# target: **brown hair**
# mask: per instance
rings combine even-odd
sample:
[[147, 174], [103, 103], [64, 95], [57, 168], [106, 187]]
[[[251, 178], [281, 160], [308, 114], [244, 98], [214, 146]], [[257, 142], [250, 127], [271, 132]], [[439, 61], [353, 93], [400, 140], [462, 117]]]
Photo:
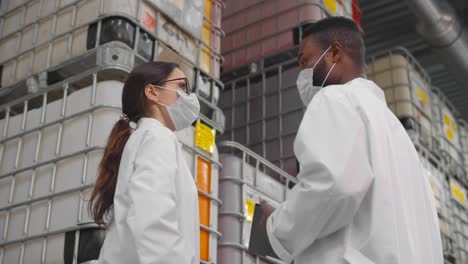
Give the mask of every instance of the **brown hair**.
[[113, 204], [113, 202], [122, 153], [126, 143], [130, 136], [131, 132], [130, 122], [137, 122], [140, 118], [145, 116], [147, 105], [144, 89], [148, 84], [152, 83], [157, 85], [162, 83], [172, 72], [175, 68], [179, 68], [178, 64], [163, 62], [149, 62], [139, 65], [133, 69], [125, 83], [122, 92], [122, 117], [114, 126], [110, 134], [105, 148], [104, 153], [99, 165], [98, 174], [94, 189], [91, 195], [89, 206], [90, 214], [98, 225], [105, 226], [105, 218]]

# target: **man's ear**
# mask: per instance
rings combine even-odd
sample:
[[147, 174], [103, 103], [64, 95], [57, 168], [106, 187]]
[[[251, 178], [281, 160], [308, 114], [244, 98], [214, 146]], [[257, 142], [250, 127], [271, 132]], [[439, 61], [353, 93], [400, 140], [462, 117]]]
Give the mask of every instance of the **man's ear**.
[[344, 54], [344, 50], [343, 47], [340, 43], [336, 42], [335, 41], [332, 45], [332, 48], [331, 46], [330, 51], [332, 55], [332, 59], [333, 63], [336, 63], [343, 59]]
[[152, 86], [154, 85], [149, 84], [145, 86], [144, 91], [145, 96], [151, 101], [156, 103], [160, 101], [159, 96], [157, 90]]

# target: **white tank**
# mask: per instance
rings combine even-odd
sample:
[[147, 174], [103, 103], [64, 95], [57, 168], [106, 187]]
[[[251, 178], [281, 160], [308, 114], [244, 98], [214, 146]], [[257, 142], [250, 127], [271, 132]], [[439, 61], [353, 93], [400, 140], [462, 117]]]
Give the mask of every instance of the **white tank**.
[[[95, 225], [88, 214], [88, 202], [97, 174], [97, 170], [108, 135], [121, 114], [121, 91], [124, 83], [118, 78], [120, 71], [98, 70], [55, 85], [50, 91], [45, 90], [32, 96], [26, 96], [6, 105], [0, 106], [0, 161], [0, 264], [33, 263], [43, 260], [43, 263], [79, 263], [97, 259], [104, 234]], [[217, 263], [217, 242], [220, 236], [217, 225], [219, 201], [218, 196], [219, 158], [215, 142], [215, 130], [199, 121], [196, 126], [177, 133], [185, 156], [195, 178], [199, 189], [201, 253], [202, 263]]]
[[434, 128], [434, 133], [437, 143], [434, 150], [435, 151], [443, 155], [450, 167], [452, 173], [460, 176], [464, 174], [463, 169], [463, 158], [461, 152], [461, 147], [460, 128], [458, 122], [458, 114], [448, 100], [440, 90], [433, 86], [433, 114], [434, 120], [433, 124]]
[[466, 172], [468, 172], [468, 123], [465, 121], [461, 119], [459, 119], [459, 124], [460, 136], [461, 146], [462, 150], [461, 151], [463, 163], [464, 167]]
[[[0, 65], [4, 66], [1, 75], [1, 86], [6, 87], [63, 62], [77, 57], [95, 47], [97, 28], [101, 28], [101, 45], [104, 38], [106, 42], [113, 40], [125, 42], [132, 50], [137, 42], [136, 50], [147, 60], [151, 60], [155, 53], [159, 54], [163, 51], [153, 49], [157, 38], [162, 44], [155, 47], [169, 47], [181, 55], [180, 63], [192, 70], [194, 65], [200, 68], [208, 75], [219, 77], [221, 59], [220, 50], [220, 41], [221, 35], [220, 22], [222, 1], [213, 0], [197, 0], [196, 8], [193, 1], [186, 0], [178, 1], [166, 1], [164, 5], [158, 1], [96, 0], [78, 0], [44, 1], [36, 0], [27, 2], [21, 1], [7, 0], [2, 2], [0, 16], [3, 21], [0, 31]], [[110, 16], [121, 18], [114, 21], [105, 18]], [[192, 23], [186, 22], [189, 17]], [[178, 21], [176, 17], [183, 17]]]
[[255, 204], [260, 202], [260, 199], [264, 200], [276, 207], [285, 200], [296, 179], [282, 170], [250, 150], [238, 143], [230, 141], [225, 141], [218, 143], [221, 150], [220, 160], [224, 168], [220, 171], [220, 198], [223, 204], [219, 214], [219, 222], [220, 230], [223, 235], [220, 240], [218, 250], [218, 259], [220, 264], [241, 263], [245, 264], [268, 263], [277, 263], [278, 260], [273, 262], [249, 254], [246, 250], [249, 246], [250, 234], [252, 227], [252, 223]]
[[81, 88], [76, 81], [67, 83], [64, 89], [57, 89], [11, 106], [10, 111], [2, 109], [3, 117], [0, 122], [3, 133], [0, 148], [2, 159], [0, 170], [0, 231], [0, 263], [36, 263], [42, 259], [46, 263], [63, 263], [65, 257], [66, 241], [67, 233], [74, 234], [78, 229], [86, 228], [97, 229], [87, 212], [87, 205], [97, 173], [98, 164], [108, 135], [114, 123], [120, 118], [120, 96], [123, 83], [118, 81], [105, 81]]
[[418, 140], [430, 148], [432, 145], [432, 96], [430, 82], [428, 75], [411, 54], [403, 48], [398, 48], [384, 53], [370, 60], [367, 68], [367, 77], [378, 85], [384, 92], [388, 106], [391, 110], [402, 122], [406, 129], [416, 133], [414, 140]]
[[452, 214], [453, 220], [452, 224], [454, 229], [455, 253], [458, 263], [468, 263], [468, 213], [467, 190], [458, 181], [451, 177], [450, 180], [450, 187], [452, 202]]

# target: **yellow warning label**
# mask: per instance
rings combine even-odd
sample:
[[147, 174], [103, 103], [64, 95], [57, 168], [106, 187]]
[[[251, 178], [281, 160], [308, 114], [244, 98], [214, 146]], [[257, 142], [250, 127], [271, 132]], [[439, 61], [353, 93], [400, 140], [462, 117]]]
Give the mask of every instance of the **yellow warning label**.
[[419, 87], [417, 87], [417, 95], [420, 99], [426, 106], [429, 105], [429, 99], [427, 94], [424, 90]]
[[446, 131], [446, 137], [451, 141], [453, 141], [454, 137], [454, 135], [451, 129], [449, 128], [447, 128]]
[[336, 15], [337, 11], [337, 5], [336, 0], [324, 0], [324, 4], [327, 9], [329, 9], [330, 12], [334, 15]]
[[251, 224], [253, 220], [254, 212], [255, 208], [255, 204], [252, 200], [248, 199], [246, 199], [245, 204], [245, 216], [247, 221]]
[[454, 141], [455, 137], [456, 139], [457, 126], [455, 122], [448, 113], [443, 113], [443, 121], [444, 125], [445, 133], [446, 138], [450, 140], [450, 141]]
[[213, 155], [215, 143], [215, 130], [204, 124], [200, 122], [197, 122], [195, 128], [195, 145], [199, 148]]
[[451, 122], [452, 122], [450, 117], [445, 112], [443, 115], [443, 120], [445, 125], [450, 126]]
[[465, 206], [466, 204], [466, 191], [457, 183], [453, 180], [451, 180], [450, 184], [451, 188], [451, 192], [454, 199], [462, 205]]

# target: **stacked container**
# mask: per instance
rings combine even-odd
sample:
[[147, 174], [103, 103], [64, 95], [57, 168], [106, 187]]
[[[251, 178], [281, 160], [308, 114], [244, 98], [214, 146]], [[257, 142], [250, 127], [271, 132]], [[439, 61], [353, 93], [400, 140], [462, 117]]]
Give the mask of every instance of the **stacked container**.
[[[128, 72], [112, 72], [107, 69], [83, 76], [74, 76], [72, 81], [64, 81], [50, 87], [46, 93], [37, 94], [16, 100], [17, 104], [8, 104], [3, 107], [1, 120], [3, 135], [1, 142], [2, 160], [0, 179], [1, 198], [0, 221], [2, 238], [0, 244], [0, 263], [30, 263], [35, 263], [39, 259], [44, 259], [45, 263], [63, 262], [71, 264], [73, 260], [66, 252], [76, 252], [79, 244], [88, 243], [87, 239], [82, 241], [82, 233], [73, 230], [86, 229], [86, 233], [93, 231], [96, 236], [102, 236], [87, 214], [87, 205], [96, 175], [98, 164], [106, 138], [113, 124], [120, 116], [120, 98], [123, 85], [121, 78]], [[201, 257], [208, 263], [216, 263], [217, 240], [220, 235], [217, 231], [217, 209], [220, 203], [217, 197], [218, 172], [220, 167], [214, 141], [214, 130], [198, 122], [196, 126], [180, 132], [178, 136], [183, 146], [184, 153], [196, 178], [199, 189], [201, 236]], [[98, 256], [99, 247], [87, 252], [75, 253], [78, 261]], [[76, 237], [76, 241], [69, 241], [71, 236]]]
[[217, 146], [215, 144], [215, 136], [217, 132], [214, 129], [198, 120], [194, 127], [191, 127], [176, 133], [182, 145], [185, 156], [196, 182], [198, 189], [198, 193], [200, 221], [200, 255], [201, 263], [217, 263], [217, 253], [218, 239], [222, 236], [218, 229], [218, 209], [221, 205], [221, 201], [218, 197], [218, 189], [219, 175], [221, 167]]
[[458, 124], [457, 113], [455, 109], [439, 89], [433, 87], [433, 110], [435, 139], [434, 151], [437, 153], [441, 153], [445, 161], [448, 165], [450, 169], [449, 173], [458, 177], [461, 181], [465, 181], [465, 178], [463, 164], [463, 158], [461, 152], [461, 148], [460, 129]]
[[455, 179], [464, 180], [466, 176], [462, 165], [463, 159], [461, 154], [459, 128], [454, 109], [448, 101], [439, 90], [431, 87], [429, 77], [415, 59], [405, 49], [397, 48], [372, 57], [369, 62], [366, 76], [384, 90], [388, 106], [400, 120], [409, 133], [420, 154], [421, 160], [426, 170], [426, 176], [430, 183], [436, 199], [436, 204], [438, 213], [444, 251], [445, 260], [450, 263], [466, 263], [468, 255], [468, 234], [468, 222], [466, 206], [466, 189]]
[[[264, 200], [276, 207], [285, 200], [296, 179], [245, 147], [235, 142], [226, 141], [219, 143], [220, 151], [220, 160], [223, 166], [220, 176], [220, 197], [223, 203], [219, 216], [219, 222], [220, 230], [223, 234], [219, 243], [218, 258], [220, 263], [236, 263], [243, 264], [270, 263], [275, 260], [251, 255], [247, 251], [249, 243], [255, 204], [260, 202], [260, 200]], [[277, 259], [274, 263], [278, 263]]]
[[454, 238], [455, 244], [455, 254], [457, 259], [457, 263], [468, 263], [468, 220], [467, 193], [466, 188], [462, 185], [458, 181], [451, 177], [450, 180], [450, 186], [452, 202], [452, 206], [451, 210], [453, 219]]
[[[455, 136], [458, 134], [459, 138], [461, 161], [463, 173], [461, 179], [465, 184], [463, 185], [451, 177], [450, 182], [452, 202], [452, 207], [454, 236], [456, 247], [456, 255], [458, 262], [456, 263], [468, 263], [468, 207], [467, 186], [468, 180], [467, 176], [468, 168], [468, 127], [466, 121], [462, 120], [458, 120], [458, 123], [453, 123], [451, 122], [453, 115], [448, 115], [450, 114], [448, 106], [444, 111], [450, 120], [443, 121], [445, 125], [440, 125], [446, 129], [453, 129], [450, 125], [457, 127]], [[445, 139], [450, 142], [450, 130]]]
[[226, 132], [221, 138], [236, 141], [249, 147], [255, 152], [281, 168], [290, 174], [296, 175], [298, 170], [293, 150], [294, 140], [304, 112], [304, 108], [296, 88], [296, 81], [299, 71], [295, 58], [283, 63], [275, 64], [254, 74], [245, 75], [225, 82], [225, 90], [221, 96], [220, 105], [226, 115]]
[[223, 41], [222, 46], [222, 52], [225, 59], [223, 66], [224, 70], [230, 70], [251, 62], [254, 62], [262, 58], [293, 48], [297, 44], [298, 34], [301, 34], [297, 29], [301, 24], [321, 19], [330, 16], [345, 16], [356, 20], [360, 23], [360, 12], [357, 6], [357, 1], [353, 0], [292, 0], [288, 1], [278, 0], [261, 0], [257, 1], [241, 0], [229, 0], [225, 2], [227, 7], [223, 15], [223, 27], [226, 33], [226, 37]]
[[462, 151], [461, 152], [463, 162], [463, 166], [465, 170], [465, 173], [468, 173], [468, 123], [465, 121], [460, 119], [459, 121], [460, 137]]
[[454, 248], [455, 244], [454, 237], [454, 232], [451, 208], [452, 208], [449, 182], [446, 180], [447, 169], [444, 163], [439, 161], [428, 149], [418, 144], [416, 147], [418, 151], [422, 165], [425, 171], [425, 175], [430, 184], [436, 202], [436, 206], [439, 222], [439, 228], [440, 228], [445, 260], [452, 264], [455, 257], [455, 253]]
[[297, 45], [302, 36], [303, 25], [334, 15], [345, 15], [351, 18], [354, 13], [358, 19], [358, 9], [355, 1], [316, 0], [312, 1], [299, 0], [295, 1], [283, 1], [279, 0], [265, 1], [232, 1], [226, 1], [226, 11], [223, 16], [223, 23], [226, 33], [226, 37], [223, 41], [224, 71], [221, 78], [226, 87], [218, 103], [226, 115], [226, 131], [222, 139], [236, 141], [248, 147], [258, 154], [292, 175], [296, 175], [298, 171], [297, 163], [293, 151], [293, 144], [295, 136], [304, 112], [304, 108], [296, 88], [296, 80], [300, 70], [297, 64]]
[[378, 85], [384, 92], [389, 109], [399, 118], [403, 125], [407, 130], [414, 142], [419, 142], [432, 150], [433, 130], [432, 96], [429, 76], [412, 55], [408, 51], [403, 48], [397, 48], [383, 53], [374, 57], [370, 58], [367, 69], [367, 77]]
[[14, 1], [2, 1], [0, 16], [0, 66], [1, 75], [0, 102], [0, 123], [3, 133], [0, 142], [0, 263], [79, 263], [97, 258], [104, 233], [92, 223], [87, 213], [88, 198], [94, 184], [97, 168], [108, 133], [121, 114], [120, 105], [121, 88], [131, 69], [139, 63], [154, 60], [178, 62], [186, 73], [200, 100], [202, 114], [195, 125], [177, 134], [199, 187], [201, 263], [217, 263], [217, 241], [220, 235], [217, 229], [218, 206], [218, 176], [220, 165], [214, 136], [224, 130], [224, 117], [217, 104], [222, 85], [217, 78], [221, 58], [219, 54], [221, 1], [160, 1], [56, 0]]
[[[97, 82], [98, 74], [86, 75], [72, 81], [61, 83], [53, 89], [2, 106], [0, 123], [3, 131], [1, 142], [0, 197], [0, 263], [72, 263], [74, 251], [78, 261], [97, 259], [99, 251], [88, 250], [78, 253], [78, 248], [89, 242], [85, 234], [92, 240], [102, 239], [101, 231], [93, 224], [87, 212], [87, 203], [96, 177], [98, 163], [103, 151], [103, 145], [110, 130], [120, 115], [120, 92], [123, 86], [122, 82], [117, 80]], [[97, 241], [98, 250], [103, 241]], [[85, 231], [80, 237], [80, 229]]]
[[[10, 0], [2, 1], [0, 29], [0, 65], [3, 65], [2, 80], [1, 85], [5, 87], [67, 60], [73, 59], [92, 47], [87, 32], [93, 28], [86, 26], [101, 16], [120, 16], [121, 20], [108, 20], [103, 26], [103, 30], [118, 26], [119, 38], [123, 38], [128, 45], [132, 47], [134, 35], [139, 33], [140, 49], [144, 49], [154, 43], [154, 35], [206, 73], [219, 78], [219, 72], [221, 59], [220, 52], [220, 44], [222, 32], [220, 28], [222, 2], [218, 0], [174, 1], [146, 1], [140, 0], [134, 1], [118, 0], [114, 1], [104, 0], [45, 0], [19, 1]], [[152, 55], [151, 49], [142, 54], [149, 60]], [[141, 25], [141, 32], [136, 32], [134, 23]], [[102, 41], [116, 36], [108, 35]]]

